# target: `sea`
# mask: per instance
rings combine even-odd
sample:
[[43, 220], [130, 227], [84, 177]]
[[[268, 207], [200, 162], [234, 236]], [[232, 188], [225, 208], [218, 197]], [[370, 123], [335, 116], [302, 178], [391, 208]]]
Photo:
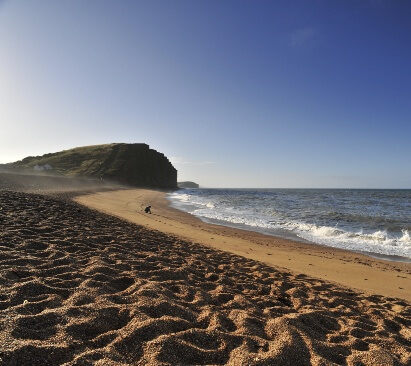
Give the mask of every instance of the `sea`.
[[411, 190], [338, 189], [200, 189], [182, 189], [168, 195], [171, 206], [196, 216], [205, 222], [248, 230], [279, 237], [343, 249], [383, 259], [395, 261], [411, 262]]

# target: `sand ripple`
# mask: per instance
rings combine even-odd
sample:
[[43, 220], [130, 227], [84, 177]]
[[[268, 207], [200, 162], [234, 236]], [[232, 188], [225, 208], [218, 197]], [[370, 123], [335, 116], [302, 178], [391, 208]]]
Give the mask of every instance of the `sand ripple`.
[[410, 305], [403, 300], [363, 294], [303, 275], [274, 269], [254, 261], [191, 243], [101, 214], [62, 199], [20, 192], [2, 191], [0, 197], [0, 365], [189, 365], [194, 364], [235, 365], [407, 365], [411, 363]]

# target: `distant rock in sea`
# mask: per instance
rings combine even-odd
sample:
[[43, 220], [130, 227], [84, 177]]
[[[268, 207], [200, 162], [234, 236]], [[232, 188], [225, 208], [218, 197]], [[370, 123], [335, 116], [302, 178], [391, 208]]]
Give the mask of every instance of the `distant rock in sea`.
[[140, 143], [131, 144], [119, 143], [79, 147], [59, 152], [46, 154], [42, 156], [31, 156], [16, 162], [2, 165], [3, 171], [37, 174], [48, 174], [92, 178], [102, 180], [106, 180], [137, 187], [160, 188], [177, 188], [177, 171], [166, 157], [161, 153], [149, 148], [148, 144]]
[[179, 189], [180, 188], [199, 188], [199, 185], [197, 183], [189, 181], [184, 181], [186, 182], [178, 182], [177, 184]]

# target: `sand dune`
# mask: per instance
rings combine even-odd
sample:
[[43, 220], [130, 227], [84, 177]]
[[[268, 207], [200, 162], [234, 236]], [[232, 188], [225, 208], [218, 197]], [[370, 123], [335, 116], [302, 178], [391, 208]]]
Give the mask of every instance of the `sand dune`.
[[403, 300], [362, 293], [302, 274], [276, 269], [256, 261], [213, 249], [93, 211], [64, 198], [9, 191], [1, 191], [0, 196], [0, 365], [225, 365], [407, 365], [411, 363], [411, 313], [409, 303]]

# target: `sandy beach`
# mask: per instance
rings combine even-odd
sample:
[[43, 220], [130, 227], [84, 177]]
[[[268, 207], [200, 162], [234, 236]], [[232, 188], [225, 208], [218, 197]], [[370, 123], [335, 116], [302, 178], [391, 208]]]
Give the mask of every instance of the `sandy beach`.
[[[75, 192], [44, 185], [35, 194], [16, 184], [16, 179], [0, 186], [0, 364], [5, 365], [360, 365], [409, 365], [411, 360], [410, 268], [408, 264], [382, 261], [351, 253], [282, 240], [248, 232], [205, 224], [193, 217], [168, 206], [164, 192], [144, 190], [124, 190], [93, 193], [98, 187], [81, 188], [82, 196]], [[153, 206], [153, 214], [145, 214], [141, 208], [148, 203]]]
[[[148, 228], [170, 234], [220, 250], [224, 250], [236, 254], [274, 266], [330, 281], [368, 293], [401, 298], [411, 302], [411, 264], [374, 259], [368, 256], [324, 246], [307, 244], [268, 236], [253, 232], [205, 223], [192, 215], [170, 207], [165, 192], [140, 189], [111, 192], [103, 192], [76, 198], [76, 201], [90, 207], [144, 226]], [[152, 205], [152, 215], [145, 214], [143, 208], [147, 205]]]

